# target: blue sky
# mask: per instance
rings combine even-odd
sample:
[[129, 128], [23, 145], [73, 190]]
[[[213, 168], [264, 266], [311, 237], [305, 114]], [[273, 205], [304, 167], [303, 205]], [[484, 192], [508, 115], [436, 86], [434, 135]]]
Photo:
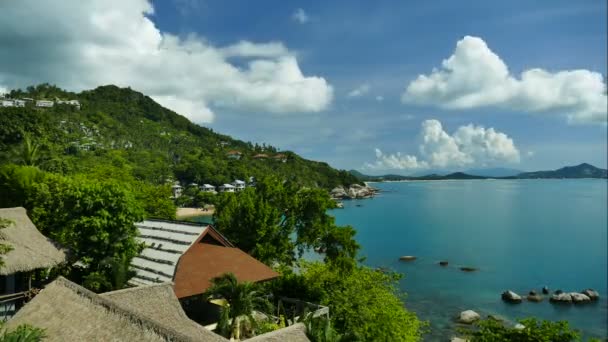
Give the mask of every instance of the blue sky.
[[[24, 86], [29, 82], [51, 82], [73, 90], [109, 83], [132, 86], [201, 124], [243, 140], [265, 142], [338, 167], [376, 174], [388, 172], [407, 174], [426, 169], [461, 169], [500, 166], [525, 170], [548, 169], [585, 162], [607, 167], [606, 95], [606, 1], [432, 1], [285, 1], [187, 0], [155, 1], [135, 0], [130, 4], [99, 2], [94, 5], [75, 4], [70, 11], [92, 17], [67, 24], [40, 9], [43, 22], [73, 25], [63, 30], [52, 25], [21, 34], [19, 46], [12, 56], [0, 53], [0, 87]], [[86, 71], [68, 76], [46, 71], [36, 74], [9, 65], [19, 54], [38, 49], [40, 45], [23, 43], [37, 34], [46, 34], [65, 43], [48, 48], [63, 57], [71, 50], [90, 59], [71, 63]], [[0, 7], [0, 30], [21, 29], [22, 22], [7, 17], [3, 20]], [[34, 10], [35, 2], [23, 5], [0, 5], [17, 13]], [[123, 69], [103, 61], [123, 53]], [[51, 68], [61, 63], [50, 57], [40, 62]], [[0, 33], [0, 42], [5, 44], [16, 36]], [[118, 10], [118, 15], [95, 15]], [[249, 64], [257, 59], [264, 62], [254, 67]], [[454, 55], [452, 62], [442, 66], [442, 62]], [[137, 53], [148, 56], [137, 61]], [[247, 50], [238, 42], [250, 43]], [[158, 63], [148, 62], [160, 55]]]

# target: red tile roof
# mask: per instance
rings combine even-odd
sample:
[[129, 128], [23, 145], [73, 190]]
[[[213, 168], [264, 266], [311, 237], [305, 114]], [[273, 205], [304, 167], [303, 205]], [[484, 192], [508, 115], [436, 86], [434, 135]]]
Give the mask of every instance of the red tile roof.
[[178, 263], [174, 278], [174, 290], [177, 298], [183, 298], [204, 293], [211, 285], [211, 279], [228, 272], [233, 273], [239, 281], [257, 282], [275, 278], [280, 275], [264, 264], [237, 248], [227, 246], [216, 240], [215, 231], [208, 229], [209, 234], [204, 233], [197, 240], [181, 257]]

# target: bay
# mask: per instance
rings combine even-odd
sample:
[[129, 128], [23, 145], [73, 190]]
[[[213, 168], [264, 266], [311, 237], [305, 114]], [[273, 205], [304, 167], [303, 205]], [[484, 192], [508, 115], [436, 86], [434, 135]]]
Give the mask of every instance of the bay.
[[[589, 336], [604, 338], [608, 336], [606, 325], [608, 319], [607, 180], [580, 179], [576, 180], [472, 180], [387, 183], [373, 183], [382, 190], [381, 195], [369, 200], [345, 201], [345, 208], [332, 211], [339, 225], [353, 225], [357, 230], [357, 240], [362, 246], [361, 254], [366, 257], [365, 264], [374, 267], [386, 267], [406, 275], [399, 285], [407, 292], [406, 307], [430, 323], [429, 341], [445, 339], [454, 335], [454, 317], [464, 310], [471, 309], [483, 315], [496, 314], [511, 320], [532, 316], [552, 320], [566, 320]], [[588, 288], [599, 290], [600, 301], [586, 305], [555, 305], [546, 300], [540, 303], [523, 302], [517, 305], [505, 304], [500, 298], [501, 291], [510, 289], [522, 295], [533, 289], [539, 292], [543, 286], [549, 286], [551, 290], [578, 291]], [[400, 255], [414, 255], [418, 259], [412, 262], [398, 262]], [[477, 272], [463, 272], [458, 269], [463, 266], [479, 268]], [[442, 267], [437, 264], [441, 260], [449, 261], [449, 267]]]

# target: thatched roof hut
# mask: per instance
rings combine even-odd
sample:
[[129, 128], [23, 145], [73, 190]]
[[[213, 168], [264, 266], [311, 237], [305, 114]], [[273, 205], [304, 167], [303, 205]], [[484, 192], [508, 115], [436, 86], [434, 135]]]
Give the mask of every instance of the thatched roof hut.
[[[153, 313], [146, 305], [134, 304], [137, 299], [147, 300], [141, 296], [147, 291], [139, 294], [120, 293], [112, 295], [100, 296], [64, 278], [60, 277], [42, 290], [32, 301], [27, 304], [10, 320], [6, 323], [5, 328], [11, 330], [21, 324], [29, 324], [44, 329], [47, 336], [45, 341], [201, 341], [226, 341], [222, 338], [212, 333], [207, 334], [201, 330], [192, 334], [193, 329], [180, 330], [187, 324], [177, 322], [175, 326], [166, 325], [176, 317], [160, 321], [154, 320], [164, 315], [170, 317], [175, 316], [175, 307], [171, 305], [159, 305], [153, 309], [158, 312]], [[162, 288], [147, 290], [156, 293], [163, 294]], [[121, 299], [125, 302], [118, 305], [116, 301]]]
[[211, 332], [195, 322], [189, 319], [183, 310], [174, 292], [172, 283], [166, 283], [162, 284], [143, 286], [104, 293], [100, 296], [112, 300], [118, 306], [126, 310], [129, 310], [159, 324], [170, 327], [195, 340], [204, 341], [227, 341], [224, 338]]
[[60, 249], [49, 239], [40, 233], [28, 217], [25, 209], [21, 207], [7, 208], [0, 209], [0, 218], [7, 219], [13, 222], [8, 227], [0, 230], [0, 243], [8, 245], [13, 249], [2, 257], [4, 264], [0, 269], [0, 275], [5, 275], [30, 271], [36, 269], [53, 267], [65, 261], [66, 257], [65, 253]]
[[306, 327], [302, 323], [298, 323], [288, 327], [257, 336], [245, 341], [250, 342], [281, 342], [285, 341], [294, 342], [310, 342], [306, 334]]

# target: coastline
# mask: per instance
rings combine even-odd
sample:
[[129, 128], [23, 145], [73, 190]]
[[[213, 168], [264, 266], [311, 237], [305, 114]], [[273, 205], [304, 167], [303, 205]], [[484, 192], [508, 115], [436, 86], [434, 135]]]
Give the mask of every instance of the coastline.
[[214, 209], [213, 205], [205, 208], [195, 208], [189, 207], [177, 208], [176, 213], [176, 218], [179, 219], [194, 217], [199, 216], [213, 216], [214, 214]]

